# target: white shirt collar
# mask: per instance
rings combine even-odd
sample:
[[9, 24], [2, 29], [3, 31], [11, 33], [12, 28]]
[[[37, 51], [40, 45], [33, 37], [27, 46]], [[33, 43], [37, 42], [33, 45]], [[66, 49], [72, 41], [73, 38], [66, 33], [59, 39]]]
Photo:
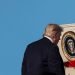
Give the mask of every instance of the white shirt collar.
[[53, 44], [53, 42], [52, 38], [51, 38], [47, 36], [43, 36], [45, 37], [51, 41]]

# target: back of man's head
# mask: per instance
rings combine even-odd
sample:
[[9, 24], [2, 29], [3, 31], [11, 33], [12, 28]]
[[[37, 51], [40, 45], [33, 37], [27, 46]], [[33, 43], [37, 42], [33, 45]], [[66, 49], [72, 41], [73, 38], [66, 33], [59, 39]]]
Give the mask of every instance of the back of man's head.
[[51, 37], [57, 33], [59, 33], [60, 31], [60, 33], [63, 31], [62, 27], [61, 27], [57, 24], [48, 24], [46, 28], [45, 29], [44, 36], [48, 36]]

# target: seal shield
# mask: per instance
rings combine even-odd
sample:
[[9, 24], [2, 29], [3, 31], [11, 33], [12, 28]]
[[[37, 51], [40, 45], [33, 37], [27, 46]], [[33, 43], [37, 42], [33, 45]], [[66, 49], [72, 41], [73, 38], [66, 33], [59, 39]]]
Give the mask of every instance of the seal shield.
[[67, 31], [69, 32], [65, 32], [63, 36], [62, 35], [61, 45], [63, 52], [65, 56], [68, 60], [75, 60], [75, 32], [71, 31]]

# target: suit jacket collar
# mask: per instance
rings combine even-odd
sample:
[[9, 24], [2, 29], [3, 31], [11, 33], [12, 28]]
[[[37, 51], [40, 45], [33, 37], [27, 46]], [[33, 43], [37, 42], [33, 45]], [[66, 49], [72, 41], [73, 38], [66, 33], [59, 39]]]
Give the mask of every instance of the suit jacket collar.
[[53, 44], [53, 42], [52, 38], [51, 38], [47, 36], [43, 36], [45, 37], [51, 41]]
[[48, 44], [52, 44], [56, 46], [58, 45], [56, 44], [55, 44], [48, 39], [49, 38], [43, 37], [44, 42]]
[[53, 44], [48, 38], [44, 37], [43, 38], [44, 43], [51, 44], [52, 43]]

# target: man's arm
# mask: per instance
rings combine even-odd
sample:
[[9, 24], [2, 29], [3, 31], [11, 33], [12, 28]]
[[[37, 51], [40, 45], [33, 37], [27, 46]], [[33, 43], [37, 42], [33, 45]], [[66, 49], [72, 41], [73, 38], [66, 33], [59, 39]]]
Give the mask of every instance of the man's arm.
[[57, 75], [65, 75], [64, 69], [63, 62], [59, 53], [59, 50], [57, 46], [55, 46], [50, 49], [52, 50], [49, 50], [48, 55], [48, 59], [49, 71], [56, 74]]

